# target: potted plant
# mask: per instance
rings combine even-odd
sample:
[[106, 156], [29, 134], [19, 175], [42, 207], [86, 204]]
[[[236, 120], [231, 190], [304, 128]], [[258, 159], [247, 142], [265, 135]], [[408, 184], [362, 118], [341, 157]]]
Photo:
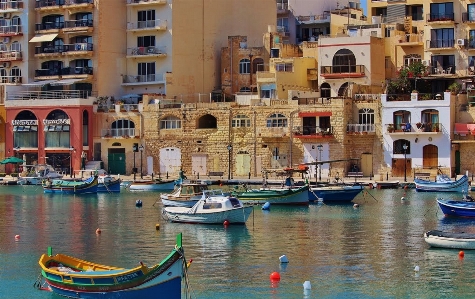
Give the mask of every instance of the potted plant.
[[419, 123], [416, 123], [416, 127], [419, 129], [423, 128], [422, 127], [422, 123], [421, 122], [417, 122]]
[[394, 132], [394, 125], [392, 124], [388, 124], [387, 127], [387, 131], [390, 133]]
[[460, 92], [460, 91], [462, 87], [462, 85], [461, 84], [457, 82], [453, 82], [450, 86], [449, 84], [448, 90], [454, 95]]

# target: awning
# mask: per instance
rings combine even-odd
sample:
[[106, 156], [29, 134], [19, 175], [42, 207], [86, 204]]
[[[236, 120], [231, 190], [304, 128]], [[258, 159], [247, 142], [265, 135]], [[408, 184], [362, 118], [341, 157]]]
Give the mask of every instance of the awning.
[[26, 86], [43, 86], [47, 84], [50, 84], [59, 80], [44, 80], [42, 81], [36, 81], [23, 84], [21, 85]]
[[467, 135], [475, 135], [475, 124], [457, 123], [455, 123], [454, 133], [460, 135], [464, 136]]
[[330, 111], [323, 111], [319, 112], [299, 112], [299, 117], [312, 117], [321, 116], [319, 117], [328, 116], [332, 116], [332, 112]]
[[55, 33], [56, 34], [39, 34], [33, 37], [29, 42], [41, 42], [52, 41], [59, 35]]
[[65, 79], [61, 80], [58, 80], [52, 83], [50, 83], [50, 85], [55, 86], [65, 85], [69, 85], [85, 80], [83, 79]]
[[276, 88], [276, 84], [264, 84], [262, 85], [261, 85], [260, 89], [263, 90], [275, 90]]

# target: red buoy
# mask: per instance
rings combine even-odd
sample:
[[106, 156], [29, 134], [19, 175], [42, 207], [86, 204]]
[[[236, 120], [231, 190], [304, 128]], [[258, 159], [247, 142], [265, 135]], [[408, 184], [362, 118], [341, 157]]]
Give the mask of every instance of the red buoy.
[[19, 240], [20, 239], [20, 235], [15, 235], [15, 240]]
[[228, 220], [225, 220], [223, 224], [224, 226], [228, 226], [230, 224]]
[[101, 229], [99, 228], [96, 229], [96, 234], [101, 234]]
[[460, 251], [459, 254], [459, 258], [463, 259], [464, 257], [464, 251]]
[[272, 272], [270, 275], [270, 280], [273, 281], [280, 281], [280, 274], [277, 272]]

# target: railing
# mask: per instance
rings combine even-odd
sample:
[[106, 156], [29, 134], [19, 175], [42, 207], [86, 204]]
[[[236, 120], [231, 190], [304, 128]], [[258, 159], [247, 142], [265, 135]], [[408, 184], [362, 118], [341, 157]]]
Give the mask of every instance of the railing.
[[166, 46], [160, 47], [148, 46], [150, 47], [141, 47], [127, 48], [127, 55], [129, 56], [133, 56], [150, 55], [165, 54], [166, 52]]
[[162, 80], [163, 78], [163, 74], [151, 74], [147, 75], [124, 75], [123, 78], [123, 83], [139, 83], [154, 82], [158, 82]]
[[451, 66], [443, 65], [444, 66], [430, 67], [429, 68], [430, 74], [433, 75], [444, 75], [455, 74], [455, 66]]
[[396, 36], [400, 43], [420, 43], [424, 40], [422, 35], [418, 34], [407, 34], [403, 35], [400, 35]]
[[4, 26], [0, 27], [0, 34], [6, 35], [7, 34], [20, 34], [22, 33], [22, 29], [21, 25], [12, 25], [8, 26]]
[[381, 98], [381, 94], [355, 94], [354, 96], [354, 100], [363, 100], [363, 101], [367, 100], [374, 101], [378, 100], [378, 102]]
[[167, 2], [167, 0], [127, 0], [127, 4], [149, 4], [147, 3], [154, 4], [166, 4]]
[[387, 101], [411, 101], [411, 95], [409, 94], [387, 94]]
[[320, 136], [333, 135], [333, 127], [322, 128], [313, 126], [297, 126], [293, 128], [293, 133], [296, 135], [307, 136], [311, 135]]
[[35, 31], [46, 30], [56, 29], [58, 30], [63, 28], [64, 26], [64, 22], [62, 21], [58, 22], [47, 22], [35, 24]]
[[93, 20], [89, 19], [83, 19], [79, 20], [74, 20], [64, 21], [64, 25], [63, 28], [68, 28], [87, 27], [93, 27]]
[[474, 14], [470, 14], [466, 12], [463, 12], [462, 15], [462, 22], [465, 23], [471, 23], [475, 22], [475, 16]]
[[0, 76], [0, 83], [4, 84], [7, 83], [11, 84], [22, 83], [22, 77], [18, 76]]
[[27, 91], [7, 92], [7, 100], [40, 100], [45, 99], [43, 100], [54, 99], [64, 99], [81, 98], [85, 99], [92, 96], [97, 96], [97, 92], [95, 92], [88, 90], [65, 90], [61, 91]]
[[86, 4], [94, 4], [94, 0], [66, 0], [64, 4], [65, 5], [69, 5]]
[[40, 0], [35, 2], [35, 8], [51, 7], [56, 6], [64, 5], [65, 4], [65, 0]]
[[1, 61], [5, 61], [21, 59], [22, 57], [22, 52], [13, 51], [9, 51], [7, 52], [0, 52], [0, 59]]
[[318, 104], [324, 105], [328, 105], [332, 103], [331, 99], [333, 99], [330, 97], [321, 97], [317, 98], [298, 98], [298, 104], [301, 105], [320, 105]]
[[418, 101], [435, 100], [444, 100], [443, 94], [441, 93], [436, 93], [438, 94], [432, 93], [418, 93], [417, 98]]
[[135, 128], [120, 128], [116, 129], [103, 129], [102, 132], [101, 136], [105, 138], [109, 138], [122, 137], [124, 138], [135, 137]]
[[401, 132], [411, 133], [430, 132], [441, 132], [443, 127], [441, 123], [423, 123], [417, 122], [419, 123], [409, 123], [389, 124], [385, 125], [386, 129], [388, 133]]
[[35, 70], [35, 77], [48, 76], [73, 75], [78, 74], [85, 74], [92, 75], [93, 73], [93, 68], [91, 67], [63, 67], [65, 68], [51, 69], [41, 69]]
[[14, 1], [2, 2], [0, 4], [0, 11], [7, 10], [13, 10], [20, 9], [24, 7], [23, 2], [24, 1], [19, 0], [18, 1]]
[[332, 66], [322, 66], [321, 69], [321, 73], [322, 75], [329, 74], [353, 74], [351, 73], [358, 74], [364, 74], [365, 72], [365, 66], [363, 65], [334, 65]]
[[373, 133], [376, 131], [376, 127], [375, 124], [347, 124], [347, 132], [350, 133]]
[[36, 46], [35, 49], [35, 54], [60, 53], [74, 51], [93, 51], [93, 44], [91, 43], [76, 43], [74, 44], [69, 44], [50, 46]]
[[277, 10], [280, 11], [284, 10], [288, 10], [288, 6], [289, 7], [287, 3], [277, 3]]
[[428, 48], [453, 48], [455, 45], [455, 39], [444, 39], [442, 40], [429, 40], [425, 42], [427, 43], [426, 46]]
[[135, 22], [128, 22], [127, 24], [127, 28], [128, 30], [141, 29], [147, 29], [160, 28], [165, 29], [167, 25], [167, 24], [166, 20], [161, 20], [156, 20], [141, 21]]
[[426, 22], [433, 22], [450, 21], [454, 21], [454, 13], [450, 13], [434, 14], [430, 13], [432, 14], [427, 14], [426, 20], [428, 21]]

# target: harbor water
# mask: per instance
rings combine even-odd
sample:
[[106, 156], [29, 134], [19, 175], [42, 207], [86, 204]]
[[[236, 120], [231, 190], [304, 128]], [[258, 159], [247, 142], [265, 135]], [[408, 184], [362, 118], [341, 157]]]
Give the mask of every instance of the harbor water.
[[[40, 273], [38, 259], [51, 245], [54, 253], [63, 253], [103, 264], [134, 268], [141, 261], [148, 265], [158, 262], [168, 254], [174, 246], [176, 235], [182, 231], [186, 258], [193, 260], [188, 275], [193, 297], [202, 299], [235, 298], [416, 298], [420, 299], [449, 298], [473, 298], [475, 293], [475, 251], [465, 251], [465, 258], [459, 258], [459, 250], [429, 248], [423, 238], [423, 232], [434, 229], [475, 233], [475, 220], [446, 218], [437, 207], [436, 196], [456, 198], [461, 196], [429, 193], [417, 193], [413, 190], [366, 190], [353, 201], [360, 206], [312, 204], [307, 207], [286, 207], [272, 206], [267, 212], [256, 206], [246, 225], [237, 226], [176, 224], [166, 222], [161, 216], [162, 207], [156, 192], [123, 192], [119, 194], [106, 194], [73, 196], [44, 194], [39, 186], [0, 186], [0, 298], [60, 298], [49, 292], [35, 289], [33, 285]], [[279, 283], [271, 283], [269, 275], [278, 271], [281, 278]], [[285, 254], [290, 262], [282, 265], [278, 258]], [[144, 201], [141, 208], [134, 206], [137, 199]], [[304, 290], [303, 284], [310, 281], [311, 289]], [[101, 229], [102, 234], [96, 234], [97, 227]]]

